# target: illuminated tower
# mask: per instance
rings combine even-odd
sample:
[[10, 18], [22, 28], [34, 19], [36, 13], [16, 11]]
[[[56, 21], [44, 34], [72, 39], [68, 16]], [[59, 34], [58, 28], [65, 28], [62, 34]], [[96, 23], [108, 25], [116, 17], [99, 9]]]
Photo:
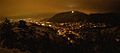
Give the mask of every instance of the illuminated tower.
[[71, 12], [74, 13], [74, 11]]

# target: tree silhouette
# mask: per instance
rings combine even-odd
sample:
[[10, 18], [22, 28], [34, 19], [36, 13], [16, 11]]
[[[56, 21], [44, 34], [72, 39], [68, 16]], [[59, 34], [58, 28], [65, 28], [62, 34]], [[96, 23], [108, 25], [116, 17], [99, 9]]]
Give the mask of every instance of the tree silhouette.
[[24, 29], [28, 28], [25, 21], [24, 20], [20, 20], [19, 23], [18, 27]]
[[[4, 42], [10, 39], [11, 38], [12, 40], [12, 30], [11, 29], [13, 28], [11, 23], [10, 20], [9, 21], [6, 17], [4, 22], [2, 22], [0, 30], [1, 41], [5, 41], [3, 42], [6, 43], [8, 42]], [[4, 44], [3, 43], [3, 45], [4, 45]]]

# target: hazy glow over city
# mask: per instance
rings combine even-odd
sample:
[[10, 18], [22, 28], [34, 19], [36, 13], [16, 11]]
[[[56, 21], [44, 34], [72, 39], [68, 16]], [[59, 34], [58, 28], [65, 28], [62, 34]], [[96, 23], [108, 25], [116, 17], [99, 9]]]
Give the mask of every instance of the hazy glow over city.
[[[20, 1], [16, 0], [1, 0], [0, 3], [1, 1], [0, 6], [0, 16], [13, 16], [28, 15], [36, 15], [41, 14], [42, 17], [47, 16], [51, 16], [59, 12], [67, 11], [76, 10], [86, 13], [90, 13], [103, 12], [118, 11], [119, 7], [119, 0], [18, 0]], [[115, 7], [114, 9], [110, 7], [113, 7], [114, 5]]]

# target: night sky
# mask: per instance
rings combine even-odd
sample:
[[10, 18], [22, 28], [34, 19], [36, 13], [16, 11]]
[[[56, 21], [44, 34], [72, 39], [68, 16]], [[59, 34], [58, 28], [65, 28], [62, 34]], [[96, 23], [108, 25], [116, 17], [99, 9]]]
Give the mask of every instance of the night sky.
[[88, 13], [95, 13], [110, 12], [119, 12], [120, 10], [119, 11], [120, 3], [119, 5], [120, 1], [120, 0], [0, 0], [0, 16], [14, 16], [29, 15], [41, 14], [41, 16], [48, 16], [53, 15], [59, 12], [69, 11], [73, 10], [77, 10], [82, 12], [90, 14]]

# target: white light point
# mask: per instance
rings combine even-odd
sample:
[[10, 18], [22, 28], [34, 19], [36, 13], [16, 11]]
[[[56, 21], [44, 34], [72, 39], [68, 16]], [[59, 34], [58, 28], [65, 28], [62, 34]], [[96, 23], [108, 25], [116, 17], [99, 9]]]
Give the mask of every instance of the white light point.
[[37, 24], [38, 24], [38, 22], [34, 22]]
[[71, 12], [74, 13], [74, 11]]
[[41, 24], [43, 26], [46, 24]]
[[49, 25], [50, 28], [52, 25]]

